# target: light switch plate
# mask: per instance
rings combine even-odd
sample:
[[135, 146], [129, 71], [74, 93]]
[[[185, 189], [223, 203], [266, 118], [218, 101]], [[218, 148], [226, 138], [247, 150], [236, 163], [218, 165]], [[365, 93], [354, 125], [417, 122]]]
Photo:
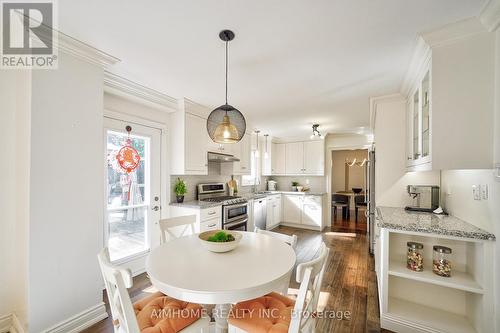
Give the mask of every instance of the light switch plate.
[[488, 185], [486, 184], [482, 185], [481, 186], [481, 199], [484, 200], [488, 200], [489, 194], [489, 192]]
[[481, 200], [481, 185], [472, 185], [472, 189], [473, 195], [474, 200]]

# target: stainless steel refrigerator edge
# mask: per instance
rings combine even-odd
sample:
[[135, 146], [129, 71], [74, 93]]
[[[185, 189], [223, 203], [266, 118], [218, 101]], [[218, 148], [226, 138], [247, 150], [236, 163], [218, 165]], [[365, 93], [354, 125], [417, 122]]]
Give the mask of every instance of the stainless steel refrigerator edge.
[[368, 186], [367, 191], [367, 202], [368, 208], [366, 212], [367, 218], [368, 227], [369, 245], [369, 249], [370, 255], [374, 253], [375, 242], [376, 224], [376, 215], [375, 192], [375, 170], [376, 160], [375, 149], [375, 145], [373, 144], [368, 153], [367, 181]]

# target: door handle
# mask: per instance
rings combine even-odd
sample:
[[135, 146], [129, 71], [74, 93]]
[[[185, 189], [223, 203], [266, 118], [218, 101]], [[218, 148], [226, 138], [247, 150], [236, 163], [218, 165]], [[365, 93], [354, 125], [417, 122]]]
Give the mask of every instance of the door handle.
[[160, 207], [158, 206], [154, 206], [152, 209], [152, 210], [157, 211], [159, 211]]

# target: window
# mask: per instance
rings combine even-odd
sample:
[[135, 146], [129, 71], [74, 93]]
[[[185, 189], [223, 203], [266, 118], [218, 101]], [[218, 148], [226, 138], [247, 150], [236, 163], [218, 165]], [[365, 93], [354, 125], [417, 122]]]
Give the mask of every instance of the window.
[[260, 155], [257, 150], [253, 150], [251, 156], [251, 174], [249, 175], [243, 175], [242, 178], [242, 186], [246, 186], [259, 185], [261, 180]]

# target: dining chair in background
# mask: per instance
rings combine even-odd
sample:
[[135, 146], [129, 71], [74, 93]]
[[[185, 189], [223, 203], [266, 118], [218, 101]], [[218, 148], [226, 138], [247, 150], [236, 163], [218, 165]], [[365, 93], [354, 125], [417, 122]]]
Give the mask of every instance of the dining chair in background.
[[[208, 332], [210, 319], [204, 315], [202, 306], [198, 304], [181, 301], [167, 296], [159, 292], [154, 293], [150, 296], [144, 298], [132, 304], [127, 288], [131, 288], [133, 283], [131, 270], [114, 265], [110, 261], [108, 249], [104, 248], [97, 256], [106, 288], [115, 333], [165, 332], [193, 333]], [[154, 311], [160, 314], [159, 319], [151, 320]], [[181, 309], [183, 315], [176, 315], [174, 314]]]
[[332, 207], [334, 211], [334, 218], [336, 218], [337, 212], [337, 208], [341, 208], [342, 210], [342, 215], [343, 219], [348, 219], [350, 214], [349, 215], [350, 205], [350, 196], [336, 193], [332, 195]]
[[[319, 300], [321, 286], [329, 250], [326, 245], [322, 243], [319, 256], [311, 261], [299, 264], [297, 267], [296, 279], [300, 286], [296, 301], [274, 292], [259, 298], [239, 303], [233, 306], [228, 319], [228, 329], [229, 333], [238, 333], [267, 332], [271, 331], [295, 333], [304, 332], [313, 332], [316, 324], [315, 318], [312, 314], [316, 312]], [[266, 308], [269, 311], [258, 311]], [[306, 296], [310, 293], [310, 297]]]
[[161, 238], [159, 239], [161, 244], [168, 242], [170, 240], [190, 235], [195, 233], [196, 229], [196, 215], [189, 215], [185, 216], [182, 216], [162, 219], [159, 221], [160, 233]]
[[366, 210], [367, 208], [367, 204], [365, 200], [365, 195], [361, 194], [354, 197], [355, 209], [355, 220], [357, 223], [358, 219], [358, 209], [360, 208]]

